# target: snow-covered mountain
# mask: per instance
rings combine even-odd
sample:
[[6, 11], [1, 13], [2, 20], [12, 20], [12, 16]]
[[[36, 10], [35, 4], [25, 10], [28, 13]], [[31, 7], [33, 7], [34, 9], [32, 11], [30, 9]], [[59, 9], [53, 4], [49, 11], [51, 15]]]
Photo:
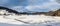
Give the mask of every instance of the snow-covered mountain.
[[[12, 11], [12, 10], [3, 7], [3, 8], [2, 7], [0, 7], [0, 24], [3, 23], [2, 26], [60, 26], [60, 17], [57, 16], [46, 16], [46, 15], [42, 14], [41, 15], [17, 15], [18, 12], [15, 11]], [[6, 24], [14, 24], [14, 25], [6, 25]], [[7, 23], [5, 24], [5, 23]], [[10, 11], [9, 11], [10, 10]], [[5, 24], [5, 25], [4, 24]]]

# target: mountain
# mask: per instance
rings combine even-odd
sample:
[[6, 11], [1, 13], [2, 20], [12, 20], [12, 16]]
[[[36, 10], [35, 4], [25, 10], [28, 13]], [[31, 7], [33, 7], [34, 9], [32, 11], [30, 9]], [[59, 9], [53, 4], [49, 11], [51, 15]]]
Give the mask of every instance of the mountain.
[[20, 13], [16, 11], [5, 7], [0, 6], [0, 16], [2, 14], [6, 14], [4, 15], [9, 14], [18, 14]]
[[55, 11], [52, 11], [41, 13], [49, 16], [60, 16], [60, 9], [59, 9]]
[[54, 15], [56, 16], [60, 16], [60, 9], [56, 10], [58, 11], [54, 11]]
[[55, 11], [43, 12], [38, 12], [30, 13], [24, 12], [20, 14], [32, 15], [39, 15], [43, 14], [49, 16], [60, 16], [60, 9], [59, 9]]

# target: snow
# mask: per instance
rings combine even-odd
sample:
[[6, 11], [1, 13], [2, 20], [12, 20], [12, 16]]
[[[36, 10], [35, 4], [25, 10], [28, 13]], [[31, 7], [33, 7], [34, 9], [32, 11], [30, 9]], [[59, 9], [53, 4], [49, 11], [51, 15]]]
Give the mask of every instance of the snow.
[[56, 16], [51, 16], [39, 15], [6, 15], [8, 16], [4, 15], [0, 15], [0, 24], [4, 24], [1, 26], [5, 25], [3, 26], [7, 25], [6, 26], [10, 25], [8, 26], [21, 26], [19, 25], [24, 26], [60, 26], [60, 17]]

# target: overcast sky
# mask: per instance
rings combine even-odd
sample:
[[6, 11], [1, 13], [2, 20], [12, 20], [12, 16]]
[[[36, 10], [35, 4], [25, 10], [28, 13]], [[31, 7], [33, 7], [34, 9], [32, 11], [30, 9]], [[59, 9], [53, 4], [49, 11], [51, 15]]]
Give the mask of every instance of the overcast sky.
[[57, 1], [56, 3], [56, 0], [0, 0], [0, 6], [2, 6], [10, 8], [20, 12], [32, 12], [30, 11], [35, 12], [46, 12], [51, 10], [55, 10], [59, 8], [60, 6], [60, 5]]

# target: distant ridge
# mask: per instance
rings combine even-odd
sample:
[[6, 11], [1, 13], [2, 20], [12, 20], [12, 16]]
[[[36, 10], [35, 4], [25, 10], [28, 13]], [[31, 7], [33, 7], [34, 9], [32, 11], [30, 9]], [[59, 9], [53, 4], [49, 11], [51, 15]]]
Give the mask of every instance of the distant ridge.
[[11, 13], [11, 12], [14, 13], [18, 14], [20, 13], [16, 11], [5, 7], [0, 6], [0, 9], [6, 10], [7, 11]]
[[39, 15], [43, 14], [49, 16], [60, 16], [60, 9], [59, 9], [55, 11], [43, 12], [38, 12], [30, 13], [24, 12], [19, 14], [31, 15]]

